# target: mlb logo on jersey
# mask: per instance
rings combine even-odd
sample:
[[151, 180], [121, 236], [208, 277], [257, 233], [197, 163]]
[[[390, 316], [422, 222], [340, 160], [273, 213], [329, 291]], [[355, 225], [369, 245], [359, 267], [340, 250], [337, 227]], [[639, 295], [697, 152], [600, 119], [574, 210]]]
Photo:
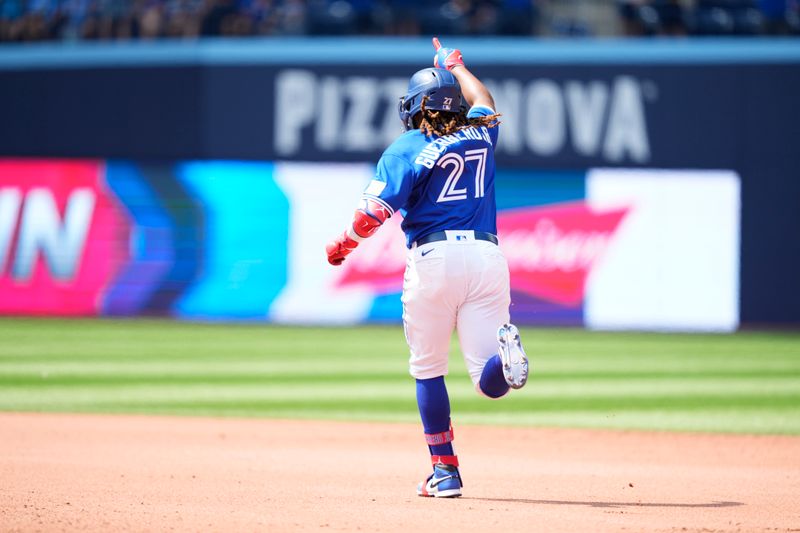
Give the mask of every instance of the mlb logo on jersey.
[[475, 241], [474, 231], [470, 230], [444, 230], [447, 237], [447, 240], [460, 242], [465, 241]]

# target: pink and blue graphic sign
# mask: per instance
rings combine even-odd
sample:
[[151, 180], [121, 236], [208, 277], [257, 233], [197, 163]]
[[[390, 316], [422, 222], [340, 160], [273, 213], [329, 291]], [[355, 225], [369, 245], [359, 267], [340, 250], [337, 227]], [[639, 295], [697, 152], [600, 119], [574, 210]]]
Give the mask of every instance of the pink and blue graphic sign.
[[[398, 214], [336, 269], [328, 265], [323, 254], [325, 242], [347, 225], [360, 192], [373, 175], [370, 164], [343, 164], [206, 161], [151, 164], [118, 161], [0, 160], [0, 314], [52, 315], [159, 316], [209, 320], [239, 319], [311, 324], [401, 320], [400, 296], [406, 252]], [[497, 175], [498, 237], [509, 264], [512, 286], [512, 319], [523, 324], [587, 325], [597, 327], [691, 328], [730, 329], [738, 325], [738, 176], [672, 173], [604, 171], [581, 172], [500, 171]], [[708, 268], [682, 273], [689, 257]]]

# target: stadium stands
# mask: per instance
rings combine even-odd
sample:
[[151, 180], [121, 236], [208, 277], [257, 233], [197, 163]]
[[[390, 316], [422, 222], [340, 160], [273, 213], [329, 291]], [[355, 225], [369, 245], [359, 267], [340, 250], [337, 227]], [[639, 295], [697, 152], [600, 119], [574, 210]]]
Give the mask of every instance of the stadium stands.
[[3, 0], [0, 4], [0, 42], [151, 39], [173, 38], [190, 39], [211, 36], [312, 35], [579, 35], [621, 35], [642, 36], [800, 34], [800, 0], [615, 0], [554, 0], [412, 0], [20, 0]]
[[798, 25], [798, 2], [785, 0], [696, 0], [692, 2], [682, 2], [678, 0], [622, 0], [619, 5], [619, 11], [624, 23], [626, 33], [630, 35], [726, 35], [730, 36], [741, 35], [779, 34], [797, 33]]

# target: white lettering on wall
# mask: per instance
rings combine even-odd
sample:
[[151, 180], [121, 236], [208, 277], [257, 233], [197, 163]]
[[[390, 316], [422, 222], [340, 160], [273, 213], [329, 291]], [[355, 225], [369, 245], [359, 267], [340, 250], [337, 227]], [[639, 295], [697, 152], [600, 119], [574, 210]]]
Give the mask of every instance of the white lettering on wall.
[[287, 70], [278, 74], [276, 80], [276, 95], [274, 119], [275, 149], [280, 155], [290, 155], [299, 151], [301, 147], [301, 133], [303, 128], [311, 123], [317, 111], [316, 77], [312, 72], [305, 70]]
[[600, 82], [594, 82], [587, 84], [572, 81], [565, 84], [565, 92], [573, 144], [575, 151], [582, 155], [590, 156], [597, 154], [601, 139], [603, 122], [608, 100], [608, 89], [606, 85]]
[[[546, 156], [556, 154], [565, 143], [565, 127], [563, 98], [559, 87], [555, 82], [548, 80], [538, 80], [531, 84], [527, 93], [527, 111], [525, 115], [527, 145], [534, 154]], [[502, 132], [508, 136], [510, 132]]]
[[623, 160], [626, 154], [634, 161], [641, 162], [649, 160], [650, 156], [649, 142], [645, 122], [641, 85], [634, 79], [630, 77], [620, 77], [615, 81], [612, 102], [609, 108], [609, 118], [605, 144], [603, 150], [604, 156], [608, 159], [615, 162]]
[[[540, 157], [553, 157], [570, 151], [580, 156], [603, 159], [615, 163], [624, 162], [647, 163], [651, 158], [645, 104], [647, 100], [640, 81], [630, 76], [619, 76], [612, 80], [567, 81], [563, 83], [543, 78], [524, 83], [515, 79], [486, 81], [495, 98], [497, 111], [502, 113], [498, 152], [518, 156], [527, 153]], [[341, 152], [371, 154], [388, 146], [402, 131], [397, 111], [398, 98], [405, 92], [407, 79], [369, 76], [319, 76], [310, 70], [290, 69], [279, 73], [276, 78], [274, 147], [279, 156], [301, 157], [305, 149], [335, 155]], [[304, 139], [314, 145], [304, 148]]]
[[[69, 195], [62, 220], [52, 192], [44, 188], [33, 188], [26, 194], [20, 217], [16, 248], [16, 256], [13, 261], [11, 275], [18, 280], [27, 280], [32, 277], [37, 258], [42, 255], [51, 274], [54, 278], [65, 281], [73, 278], [77, 270], [85, 245], [92, 218], [95, 202], [94, 191], [84, 188], [76, 189]], [[0, 256], [3, 260], [0, 264], [4, 266], [10, 250], [16, 216], [2, 214], [0, 218]], [[0, 196], [0, 213], [6, 213], [5, 207], [10, 207], [9, 212], [19, 211], [20, 191], [5, 189]]]
[[22, 202], [22, 196], [20, 190], [13, 188], [2, 188], [0, 191], [0, 276], [6, 269], [6, 265], [10, 254], [13, 236]]

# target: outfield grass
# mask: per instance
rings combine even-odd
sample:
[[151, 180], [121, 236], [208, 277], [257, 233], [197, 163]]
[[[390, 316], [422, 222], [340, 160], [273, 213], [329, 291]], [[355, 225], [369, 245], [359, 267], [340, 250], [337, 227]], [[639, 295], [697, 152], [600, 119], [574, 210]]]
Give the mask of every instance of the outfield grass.
[[[400, 326], [335, 329], [233, 324], [200, 324], [147, 320], [45, 320], [0, 318], [0, 410], [243, 416], [384, 421], [418, 421], [413, 381], [407, 374], [407, 351]], [[790, 434], [800, 434], [800, 334], [744, 332], [727, 336], [623, 333], [597, 333], [568, 329], [525, 329], [522, 335], [534, 368], [528, 387], [497, 403], [475, 394], [455, 342], [448, 381], [454, 420], [459, 423]]]

